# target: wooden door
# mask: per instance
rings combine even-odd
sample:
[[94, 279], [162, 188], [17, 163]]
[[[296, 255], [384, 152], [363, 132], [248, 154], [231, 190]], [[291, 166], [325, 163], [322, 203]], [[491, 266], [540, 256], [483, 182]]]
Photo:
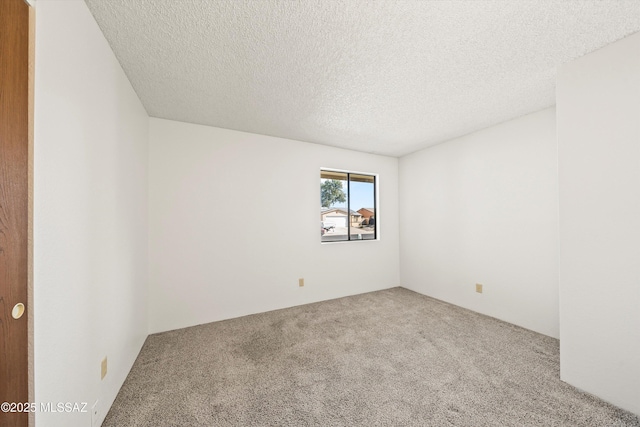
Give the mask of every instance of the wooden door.
[[[0, 403], [24, 403], [29, 401], [28, 323], [30, 307], [28, 299], [29, 261], [29, 181], [30, 129], [32, 125], [30, 117], [30, 9], [24, 0], [0, 0]], [[6, 404], [0, 412], [0, 426], [28, 426], [29, 413], [6, 412]], [[21, 314], [20, 303], [24, 308]]]

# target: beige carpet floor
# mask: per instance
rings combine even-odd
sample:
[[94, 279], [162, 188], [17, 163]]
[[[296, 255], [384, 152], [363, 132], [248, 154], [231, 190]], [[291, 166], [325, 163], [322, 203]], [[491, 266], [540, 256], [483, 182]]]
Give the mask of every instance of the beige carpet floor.
[[559, 380], [559, 342], [555, 339], [400, 288], [386, 290], [213, 323], [149, 336], [103, 425], [112, 426], [485, 426], [640, 426], [640, 418], [571, 387]]

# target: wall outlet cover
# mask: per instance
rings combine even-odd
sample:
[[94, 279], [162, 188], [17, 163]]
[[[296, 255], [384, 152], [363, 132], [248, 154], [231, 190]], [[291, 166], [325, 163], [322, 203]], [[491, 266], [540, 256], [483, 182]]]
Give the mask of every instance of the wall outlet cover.
[[106, 357], [102, 360], [101, 365], [101, 379], [104, 379], [107, 374], [107, 357]]

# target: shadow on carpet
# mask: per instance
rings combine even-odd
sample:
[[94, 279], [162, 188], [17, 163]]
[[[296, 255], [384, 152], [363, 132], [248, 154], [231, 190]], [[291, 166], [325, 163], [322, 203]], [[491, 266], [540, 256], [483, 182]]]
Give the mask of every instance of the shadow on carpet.
[[386, 290], [243, 317], [149, 336], [102, 426], [506, 426], [640, 426], [640, 419], [560, 381], [558, 340], [400, 288]]

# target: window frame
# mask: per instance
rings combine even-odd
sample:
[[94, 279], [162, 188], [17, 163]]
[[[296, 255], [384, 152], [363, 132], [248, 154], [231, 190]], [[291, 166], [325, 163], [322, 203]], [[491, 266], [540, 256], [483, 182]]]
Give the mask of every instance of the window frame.
[[[379, 215], [379, 201], [379, 174], [375, 173], [341, 169], [324, 167], [320, 167], [320, 175], [324, 172], [333, 172], [346, 174], [347, 188], [347, 238], [343, 240], [327, 241], [322, 241], [322, 235], [319, 243], [323, 244], [346, 243], [355, 241], [362, 242], [368, 241], [368, 242], [380, 240]], [[373, 177], [373, 183], [374, 187], [373, 196], [373, 205], [375, 221], [374, 238], [370, 239], [351, 239], [351, 199], [350, 195], [351, 189], [350, 175], [361, 175]], [[323, 208], [320, 205], [320, 210]]]

